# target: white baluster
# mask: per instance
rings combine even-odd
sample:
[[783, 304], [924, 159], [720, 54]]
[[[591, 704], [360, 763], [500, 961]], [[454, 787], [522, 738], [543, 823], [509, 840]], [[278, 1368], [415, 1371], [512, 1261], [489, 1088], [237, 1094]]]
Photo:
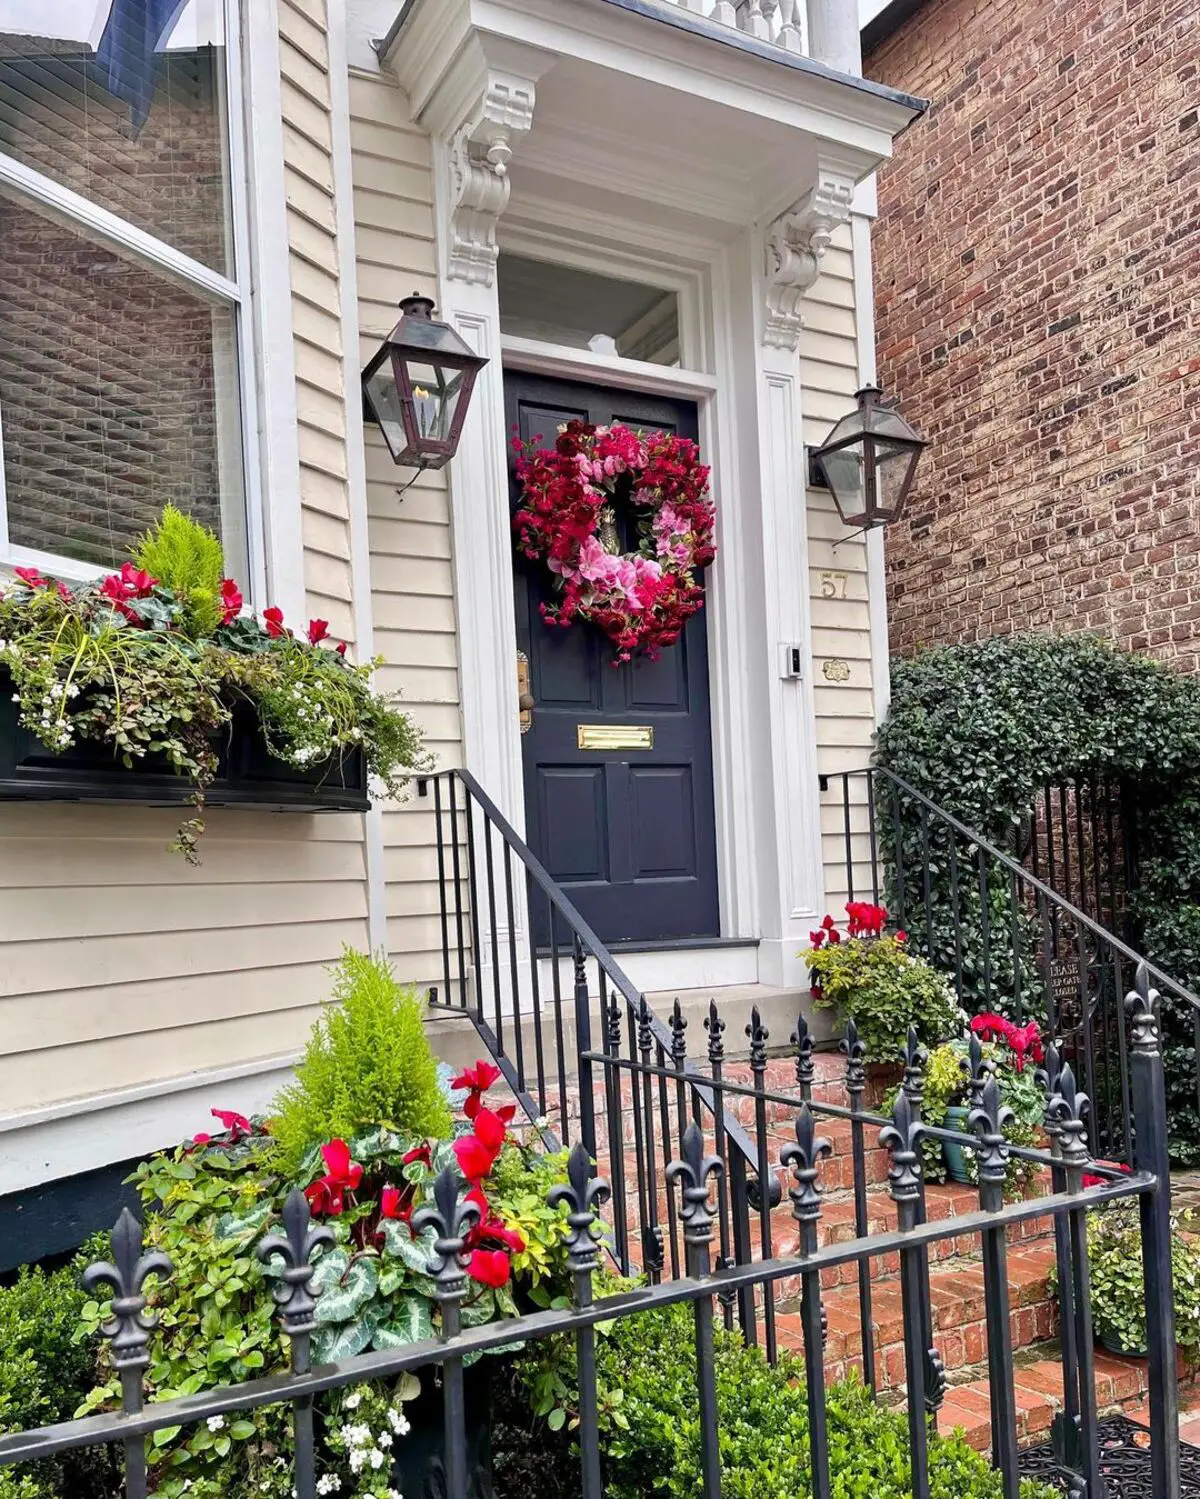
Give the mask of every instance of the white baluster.
[[[761, 40], [770, 41], [770, 30], [767, 18], [763, 12], [763, 0], [741, 0], [738, 17], [738, 26], [744, 33]], [[767, 0], [768, 5], [773, 0]]]
[[738, 25], [737, 12], [733, 0], [716, 0], [710, 19], [736, 29]]
[[779, 13], [780, 27], [777, 38], [778, 44], [787, 50], [797, 53], [803, 53], [804, 45], [802, 33], [798, 23], [800, 18], [799, 0], [779, 0]]

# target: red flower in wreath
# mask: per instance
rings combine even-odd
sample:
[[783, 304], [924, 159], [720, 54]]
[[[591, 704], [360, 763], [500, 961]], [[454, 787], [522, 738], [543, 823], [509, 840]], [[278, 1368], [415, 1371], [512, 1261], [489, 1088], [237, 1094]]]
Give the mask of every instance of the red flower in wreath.
[[[553, 450], [515, 442], [523, 494], [514, 522], [518, 546], [530, 559], [543, 560], [558, 581], [559, 597], [540, 606], [546, 622], [566, 628], [578, 619], [597, 624], [615, 644], [615, 665], [643, 652], [654, 660], [663, 648], [677, 642], [688, 618], [703, 607], [704, 593], [696, 574], [717, 555], [713, 539], [715, 511], [708, 493], [709, 468], [699, 462], [696, 444], [669, 433], [636, 431], [624, 425], [596, 426], [572, 420], [561, 429]], [[611, 549], [611, 507], [616, 500], [627, 501], [635, 511], [640, 540], [636, 551], [620, 554]]]

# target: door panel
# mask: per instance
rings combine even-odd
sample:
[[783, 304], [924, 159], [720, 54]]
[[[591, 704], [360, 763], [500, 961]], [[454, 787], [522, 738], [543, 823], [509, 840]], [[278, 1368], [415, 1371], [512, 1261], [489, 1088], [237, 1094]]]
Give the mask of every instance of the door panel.
[[[707, 648], [707, 611], [689, 619], [679, 643], [653, 662], [641, 658], [614, 668], [612, 645], [598, 629], [579, 621], [566, 630], [545, 624], [537, 606], [554, 598], [554, 582], [543, 564], [516, 557], [514, 577], [518, 646], [529, 658], [533, 724], [523, 740], [528, 842], [604, 941], [663, 940], [719, 935]], [[695, 405], [509, 372], [505, 377], [507, 425], [525, 439], [552, 445], [559, 425], [572, 419], [673, 431], [696, 440]], [[653, 748], [598, 750], [579, 747], [580, 726], [636, 727], [653, 731]], [[550, 939], [545, 903], [534, 901], [534, 937], [543, 945]], [[632, 547], [632, 518], [617, 514], [625, 545]], [[519, 500], [514, 460], [511, 470], [513, 508]]]

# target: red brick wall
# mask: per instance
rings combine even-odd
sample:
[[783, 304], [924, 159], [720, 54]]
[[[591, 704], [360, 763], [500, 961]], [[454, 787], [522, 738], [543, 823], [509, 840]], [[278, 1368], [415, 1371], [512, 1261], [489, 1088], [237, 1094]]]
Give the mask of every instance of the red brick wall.
[[931, 0], [865, 61], [866, 75], [932, 99], [931, 111], [898, 142], [894, 161], [879, 175], [880, 215], [874, 237], [880, 375], [930, 441], [905, 521], [886, 532], [892, 645], [900, 650], [1021, 630], [1092, 630], [1125, 645], [1200, 667], [1200, 11], [1194, 0]]

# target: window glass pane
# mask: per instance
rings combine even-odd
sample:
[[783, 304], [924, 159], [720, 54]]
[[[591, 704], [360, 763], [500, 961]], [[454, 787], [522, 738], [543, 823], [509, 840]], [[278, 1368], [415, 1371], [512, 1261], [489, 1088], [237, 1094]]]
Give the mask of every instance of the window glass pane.
[[0, 410], [10, 543], [104, 566], [117, 564], [169, 499], [219, 533], [225, 541], [227, 568], [245, 580], [245, 534], [234, 312], [139, 264], [126, 260], [59, 222], [0, 198]]
[[221, 0], [190, 0], [182, 7], [167, 0], [119, 0], [111, 6], [92, 0], [4, 0], [0, 5], [0, 151], [219, 271], [232, 276], [226, 132], [223, 89], [224, 43]]
[[502, 252], [497, 266], [500, 319], [502, 333], [674, 366], [679, 365], [679, 323], [677, 294], [658, 288]]

